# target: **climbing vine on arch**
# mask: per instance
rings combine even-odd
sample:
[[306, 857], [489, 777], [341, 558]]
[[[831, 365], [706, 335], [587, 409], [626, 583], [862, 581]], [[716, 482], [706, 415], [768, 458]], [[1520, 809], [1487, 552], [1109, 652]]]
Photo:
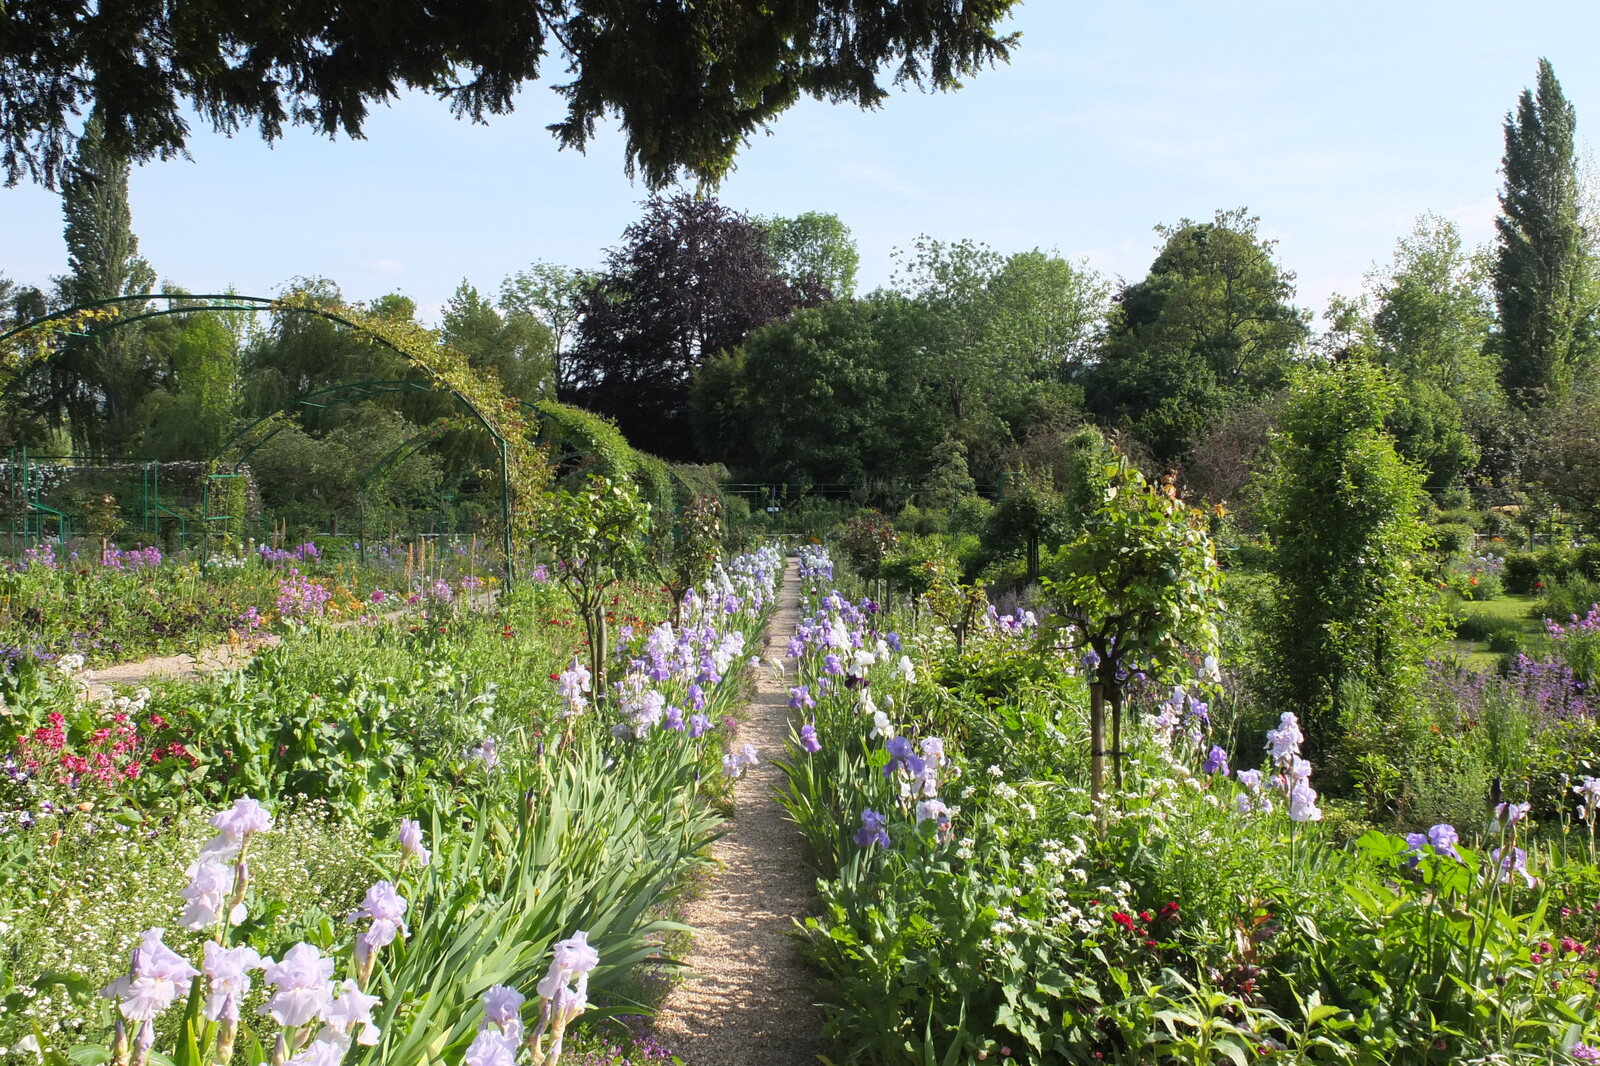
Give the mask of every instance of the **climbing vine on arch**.
[[504, 467], [510, 490], [510, 533], [513, 544], [525, 544], [531, 539], [548, 504], [553, 474], [546, 450], [535, 442], [536, 427], [530, 423], [519, 400], [508, 395], [495, 378], [471, 366], [467, 356], [443, 343], [436, 332], [408, 320], [378, 315], [359, 307], [331, 306], [309, 293], [293, 293], [273, 302], [273, 309], [307, 312], [342, 322], [394, 349], [473, 409], [503, 451]]

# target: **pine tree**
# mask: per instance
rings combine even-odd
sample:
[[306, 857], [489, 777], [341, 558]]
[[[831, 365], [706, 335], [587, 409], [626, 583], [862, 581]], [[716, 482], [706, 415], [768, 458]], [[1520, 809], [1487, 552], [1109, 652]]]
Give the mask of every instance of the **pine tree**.
[[1526, 406], [1569, 390], [1580, 354], [1579, 334], [1588, 311], [1584, 308], [1588, 265], [1579, 208], [1580, 188], [1574, 144], [1575, 111], [1564, 95], [1548, 60], [1540, 59], [1536, 91], [1524, 90], [1514, 111], [1505, 122], [1504, 190], [1501, 195], [1502, 214], [1495, 220], [1498, 237], [1492, 277], [1500, 324], [1501, 379], [1509, 395]]
[[[61, 187], [70, 273], [56, 281], [61, 302], [74, 305], [151, 292], [157, 279], [150, 265], [139, 256], [128, 199], [129, 163], [105, 148], [98, 118], [90, 117]], [[136, 416], [141, 400], [155, 383], [138, 328], [124, 326], [100, 332], [78, 344], [56, 362], [51, 384], [52, 416], [70, 422], [72, 440], [79, 450], [119, 456], [136, 431]]]

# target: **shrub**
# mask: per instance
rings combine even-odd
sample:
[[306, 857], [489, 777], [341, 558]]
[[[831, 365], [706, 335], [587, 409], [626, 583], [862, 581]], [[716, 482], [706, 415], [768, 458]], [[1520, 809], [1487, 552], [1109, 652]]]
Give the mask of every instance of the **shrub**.
[[1402, 460], [1382, 426], [1394, 403], [1394, 391], [1379, 369], [1358, 362], [1327, 370], [1304, 372], [1296, 378], [1264, 490], [1264, 523], [1275, 544], [1272, 566], [1278, 594], [1269, 633], [1268, 670], [1283, 706], [1300, 714], [1313, 759], [1339, 744], [1345, 708], [1341, 696], [1354, 681], [1370, 692], [1375, 704], [1398, 714], [1415, 698], [1415, 687], [1440, 620], [1433, 595], [1418, 570], [1419, 555], [1429, 535], [1418, 514], [1424, 497], [1421, 471]]
[[1591, 607], [1600, 602], [1600, 581], [1574, 572], [1564, 577], [1545, 577], [1542, 590], [1543, 594], [1535, 607], [1539, 615], [1546, 618], [1564, 621], [1575, 616], [1581, 618], [1588, 614]]
[[1521, 631], [1513, 627], [1503, 626], [1492, 631], [1487, 638], [1487, 643], [1490, 651], [1501, 654], [1514, 656], [1521, 653], [1524, 647], [1524, 636]]

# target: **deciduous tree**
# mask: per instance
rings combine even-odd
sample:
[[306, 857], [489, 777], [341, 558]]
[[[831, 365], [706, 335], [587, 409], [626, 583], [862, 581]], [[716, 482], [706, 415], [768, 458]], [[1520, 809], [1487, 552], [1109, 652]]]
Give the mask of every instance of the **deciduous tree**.
[[779, 275], [757, 223], [711, 200], [680, 195], [647, 201], [644, 218], [626, 228], [624, 245], [609, 252], [607, 268], [594, 282], [582, 304], [578, 339], [570, 360], [575, 383], [562, 398], [614, 419], [632, 445], [674, 461], [695, 458], [686, 407], [691, 375], [708, 357], [741, 345], [752, 330], [787, 314], [803, 300]]
[[[106, 144], [99, 115], [91, 117], [61, 184], [69, 274], [57, 280], [58, 298], [62, 304], [75, 305], [152, 292], [156, 273], [139, 254], [128, 199], [129, 162]], [[76, 448], [119, 457], [135, 435], [138, 405], [154, 383], [137, 325], [110, 328], [73, 342], [51, 365], [50, 401], [54, 418], [68, 423]], [[121, 313], [130, 315], [134, 308], [125, 305]]]
[[1505, 123], [1504, 188], [1501, 194], [1492, 282], [1499, 315], [1501, 372], [1506, 391], [1521, 404], [1533, 404], [1571, 389], [1578, 365], [1586, 355], [1579, 340], [1595, 310], [1588, 301], [1590, 264], [1580, 220], [1580, 189], [1574, 145], [1576, 119], [1548, 60], [1540, 59], [1536, 90], [1525, 90]]
[[1165, 241], [1147, 276], [1119, 292], [1099, 361], [1085, 376], [1087, 406], [1107, 422], [1130, 426], [1163, 462], [1184, 454], [1215, 415], [1282, 385], [1293, 353], [1306, 338], [1305, 314], [1293, 306], [1294, 275], [1278, 266], [1272, 241], [1258, 235], [1258, 219], [1239, 209], [1218, 212], [1212, 222], [1180, 221], [1179, 225], [1156, 228]]

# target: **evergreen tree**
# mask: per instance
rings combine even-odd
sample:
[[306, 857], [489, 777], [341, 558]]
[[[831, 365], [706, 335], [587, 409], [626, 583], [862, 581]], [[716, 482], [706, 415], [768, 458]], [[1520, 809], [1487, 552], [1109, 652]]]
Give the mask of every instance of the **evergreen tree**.
[[[155, 272], [138, 253], [138, 241], [132, 230], [128, 194], [129, 162], [105, 148], [98, 118], [91, 115], [61, 185], [70, 274], [57, 280], [59, 299], [72, 305], [152, 292]], [[50, 413], [54, 421], [68, 420], [75, 449], [119, 456], [136, 433], [138, 407], [155, 382], [138, 328], [124, 326], [101, 331], [74, 344], [54, 365], [49, 386]]]
[[1508, 394], [1525, 405], [1569, 391], [1581, 353], [1579, 334], [1593, 309], [1584, 306], [1588, 266], [1579, 211], [1580, 186], [1574, 147], [1575, 111], [1564, 95], [1548, 60], [1540, 59], [1536, 90], [1525, 90], [1505, 123], [1504, 189], [1500, 197], [1503, 212], [1496, 220], [1498, 240], [1491, 278], [1500, 319], [1501, 377]]

